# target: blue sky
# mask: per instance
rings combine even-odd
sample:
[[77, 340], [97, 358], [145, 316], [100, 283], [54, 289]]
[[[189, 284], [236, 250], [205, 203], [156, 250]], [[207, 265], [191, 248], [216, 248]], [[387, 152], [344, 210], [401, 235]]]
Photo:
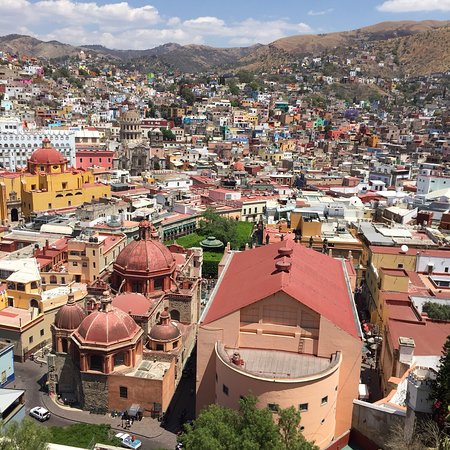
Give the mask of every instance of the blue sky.
[[450, 0], [281, 0], [275, 1], [259, 0], [184, 0], [133, 0], [123, 1], [101, 0], [0, 0], [0, 33], [4, 35], [11, 33], [28, 34], [44, 40], [56, 40], [72, 44], [101, 44], [111, 48], [134, 49], [149, 48], [169, 42], [202, 44], [222, 47], [251, 45], [257, 43], [265, 44], [285, 36], [309, 33], [323, 33], [354, 29], [383, 21], [436, 19], [441, 20], [450, 20]]

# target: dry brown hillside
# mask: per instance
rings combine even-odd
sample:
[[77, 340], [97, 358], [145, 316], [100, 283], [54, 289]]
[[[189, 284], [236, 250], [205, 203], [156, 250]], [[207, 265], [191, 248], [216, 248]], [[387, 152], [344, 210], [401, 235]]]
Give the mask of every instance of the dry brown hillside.
[[374, 44], [374, 49], [379, 52], [387, 53], [389, 52], [396, 55], [403, 73], [407, 75], [424, 75], [436, 72], [445, 72], [450, 70], [450, 24], [449, 26], [420, 33], [415, 35], [378, 42]]
[[383, 40], [396, 37], [412, 35], [436, 29], [450, 25], [450, 21], [436, 21], [429, 20], [420, 22], [412, 21], [384, 22], [355, 30], [315, 35], [300, 35], [283, 38], [273, 42], [274, 46], [285, 51], [296, 54], [313, 53], [319, 53], [337, 47], [370, 41]]

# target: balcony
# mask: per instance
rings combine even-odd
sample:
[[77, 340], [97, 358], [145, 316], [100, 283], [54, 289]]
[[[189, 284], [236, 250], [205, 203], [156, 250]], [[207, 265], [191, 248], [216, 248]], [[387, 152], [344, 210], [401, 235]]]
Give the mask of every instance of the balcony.
[[328, 376], [339, 368], [341, 360], [341, 352], [333, 353], [330, 358], [324, 358], [306, 354], [274, 350], [268, 350], [244, 348], [235, 349], [231, 348], [226, 348], [219, 341], [216, 345], [216, 354], [223, 363], [234, 370], [251, 377], [273, 381], [283, 382], [304, 381], [319, 379]]

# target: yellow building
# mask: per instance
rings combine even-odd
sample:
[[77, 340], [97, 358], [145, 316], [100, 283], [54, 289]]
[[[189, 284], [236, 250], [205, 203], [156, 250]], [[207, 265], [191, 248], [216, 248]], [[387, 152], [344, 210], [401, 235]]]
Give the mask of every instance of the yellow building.
[[78, 170], [68, 167], [68, 162], [61, 153], [51, 146], [50, 142], [47, 138], [43, 140], [42, 147], [33, 152], [28, 161], [27, 171], [20, 173], [0, 173], [0, 220], [16, 222], [22, 214], [26, 219], [33, 213], [75, 207], [87, 202], [104, 197], [110, 197], [110, 186], [95, 182], [95, 176], [91, 170]]
[[85, 284], [74, 284], [43, 290], [38, 264], [35, 258], [24, 258], [15, 260], [0, 260], [0, 338], [5, 341], [14, 344], [14, 355], [15, 359], [22, 361], [30, 354], [46, 345], [51, 339], [51, 333], [50, 326], [54, 321], [55, 316], [60, 307], [67, 302], [68, 296], [71, 292], [76, 301], [82, 301], [86, 295]]
[[371, 314], [371, 321], [382, 326], [383, 318], [383, 303], [381, 295], [382, 291], [399, 292], [408, 292], [408, 283], [409, 277], [406, 271], [415, 271], [417, 255], [417, 249], [404, 249], [396, 247], [370, 246], [369, 251], [368, 263], [366, 273], [366, 282], [368, 298], [368, 308]]

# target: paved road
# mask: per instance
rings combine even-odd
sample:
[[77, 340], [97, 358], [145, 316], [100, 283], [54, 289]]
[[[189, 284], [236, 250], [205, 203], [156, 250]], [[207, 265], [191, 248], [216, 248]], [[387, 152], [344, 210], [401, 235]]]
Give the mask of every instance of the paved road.
[[[35, 406], [43, 406], [43, 397], [46, 395], [41, 387], [44, 386], [47, 368], [46, 364], [41, 365], [33, 361], [28, 360], [24, 363], [15, 363], [15, 370], [16, 380], [7, 387], [26, 390], [25, 397], [25, 401], [26, 413], [28, 414], [30, 409]], [[164, 448], [173, 450], [176, 440], [173, 433], [169, 433], [162, 428], [158, 434], [162, 433], [162, 435], [154, 438], [138, 437], [142, 442], [142, 450], [160, 449]], [[41, 424], [44, 426], [64, 426], [73, 425], [74, 421], [52, 414], [51, 419]], [[101, 423], [104, 416], [91, 415], [84, 413], [86, 417], [84, 421], [94, 423]], [[120, 419], [112, 420], [108, 418], [108, 423], [111, 423], [114, 428], [120, 427]], [[151, 421], [152, 429], [151, 434], [155, 434], [155, 422]], [[47, 397], [45, 397], [46, 403], [51, 400]], [[60, 410], [62, 416], [65, 410]], [[133, 433], [133, 428], [127, 432]], [[147, 421], [153, 419], [143, 419]]]

